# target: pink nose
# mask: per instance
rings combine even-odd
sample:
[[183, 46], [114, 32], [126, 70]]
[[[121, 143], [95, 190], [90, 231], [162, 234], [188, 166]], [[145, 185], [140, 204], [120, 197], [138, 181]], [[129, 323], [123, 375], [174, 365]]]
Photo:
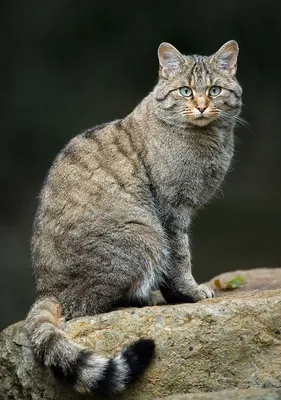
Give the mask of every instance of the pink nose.
[[198, 105], [196, 108], [202, 113], [206, 110], [207, 106], [205, 105]]

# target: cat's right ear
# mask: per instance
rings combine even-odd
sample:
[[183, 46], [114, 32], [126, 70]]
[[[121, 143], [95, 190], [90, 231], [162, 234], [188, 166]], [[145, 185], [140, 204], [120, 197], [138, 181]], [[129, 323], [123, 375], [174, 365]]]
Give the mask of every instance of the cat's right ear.
[[175, 47], [168, 43], [164, 42], [160, 44], [158, 49], [159, 69], [160, 74], [163, 78], [167, 79], [180, 72], [185, 61], [184, 57], [182, 55]]

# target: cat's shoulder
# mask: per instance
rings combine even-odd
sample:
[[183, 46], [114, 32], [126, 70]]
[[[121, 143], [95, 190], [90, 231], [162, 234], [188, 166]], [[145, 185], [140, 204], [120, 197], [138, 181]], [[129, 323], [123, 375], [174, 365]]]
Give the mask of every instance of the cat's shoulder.
[[101, 133], [111, 129], [115, 129], [121, 122], [121, 120], [116, 120], [114, 121], [113, 121], [102, 123], [92, 127], [86, 129], [81, 132], [80, 135], [82, 138], [89, 139], [94, 139], [97, 135], [101, 134]]

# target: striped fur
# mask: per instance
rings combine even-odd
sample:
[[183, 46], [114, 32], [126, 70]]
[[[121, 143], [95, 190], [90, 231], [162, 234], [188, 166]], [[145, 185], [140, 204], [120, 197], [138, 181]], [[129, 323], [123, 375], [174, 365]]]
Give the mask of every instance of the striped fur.
[[[158, 84], [125, 119], [100, 125], [85, 131], [71, 140], [55, 159], [41, 192], [33, 229], [31, 245], [32, 262], [39, 299], [27, 317], [26, 326], [35, 354], [60, 379], [80, 393], [96, 393], [103, 394], [120, 392], [145, 369], [154, 353], [154, 341], [144, 340], [134, 343], [113, 359], [102, 358], [70, 341], [60, 325], [60, 303], [66, 319], [107, 312], [121, 305], [149, 305], [152, 289], [158, 287], [168, 302], [194, 302], [215, 296], [213, 291], [204, 285], [198, 285], [192, 274], [189, 229], [194, 214], [212, 198], [220, 187], [230, 166], [234, 150], [234, 129], [236, 122], [241, 122], [239, 115], [242, 103], [242, 90], [235, 76], [239, 44], [230, 40], [211, 56], [183, 55], [170, 44], [162, 42], [158, 51], [160, 67]], [[219, 90], [218, 96], [211, 93], [214, 88]]]
[[42, 365], [51, 368], [56, 378], [72, 388], [79, 393], [84, 394], [96, 394], [104, 396], [121, 392], [142, 373], [149, 363], [153, 355], [155, 346], [153, 340], [147, 339], [141, 339], [133, 343], [114, 358], [109, 359], [95, 354], [70, 340], [66, 334], [60, 327], [60, 323], [61, 317], [60, 313], [61, 307], [55, 298], [47, 297], [38, 300], [31, 309], [25, 321], [25, 329], [29, 337], [35, 355]]

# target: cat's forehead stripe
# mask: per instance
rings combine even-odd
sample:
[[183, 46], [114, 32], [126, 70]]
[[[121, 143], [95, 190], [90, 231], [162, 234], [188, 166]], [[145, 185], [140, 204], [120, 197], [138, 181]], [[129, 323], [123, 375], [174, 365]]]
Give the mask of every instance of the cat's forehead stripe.
[[206, 65], [205, 60], [203, 56], [193, 55], [195, 56], [188, 57], [189, 61], [191, 59], [194, 61], [188, 73], [188, 74], [190, 78], [190, 83], [197, 86], [201, 87], [205, 87], [207, 82], [207, 85], [211, 84], [210, 73], [210, 72]]

